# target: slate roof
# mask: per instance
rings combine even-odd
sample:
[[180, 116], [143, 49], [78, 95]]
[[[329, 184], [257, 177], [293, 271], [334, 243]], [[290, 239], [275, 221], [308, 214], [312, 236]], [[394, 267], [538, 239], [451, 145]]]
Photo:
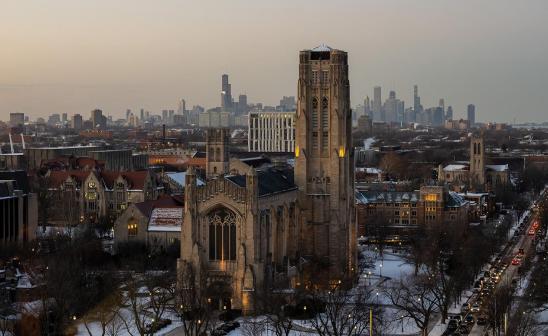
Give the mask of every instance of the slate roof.
[[[280, 169], [270, 168], [263, 170], [257, 170], [259, 186], [258, 185], [259, 193], [259, 197], [282, 192], [285, 192], [298, 189], [294, 182], [293, 170], [289, 169]], [[241, 187], [246, 187], [246, 175], [233, 175], [224, 177]]]
[[57, 188], [58, 187], [67, 180], [69, 176], [73, 178], [78, 186], [79, 188], [85, 180], [89, 175], [94, 172], [88, 171], [51, 171], [49, 177], [49, 186], [53, 188]]
[[451, 191], [449, 191], [447, 197], [445, 201], [445, 206], [448, 207], [460, 207], [466, 204], [467, 201], [460, 195], [458, 193]]
[[128, 189], [143, 190], [145, 181], [149, 171], [136, 171], [126, 172], [106, 171], [100, 173], [100, 176], [103, 180], [105, 185], [108, 189], [112, 189], [117, 178], [120, 176], [128, 183]]

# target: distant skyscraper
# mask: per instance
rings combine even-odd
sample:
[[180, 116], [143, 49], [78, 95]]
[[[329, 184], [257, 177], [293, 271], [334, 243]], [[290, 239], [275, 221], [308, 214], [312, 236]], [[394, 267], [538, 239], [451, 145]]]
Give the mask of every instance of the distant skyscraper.
[[145, 118], [144, 114], [144, 110], [142, 107], [140, 110], [140, 118], [141, 122], [144, 122], [145, 119], [144, 116]]
[[375, 88], [374, 86], [374, 97], [372, 109], [373, 109], [373, 120], [376, 121], [384, 121], [382, 110], [382, 101], [381, 88], [380, 86], [376, 86]]
[[243, 114], [247, 112], [248, 108], [247, 95], [244, 94], [240, 94], [238, 100], [238, 114]]
[[186, 103], [185, 99], [181, 99], [178, 106], [177, 113], [180, 115], [185, 115], [186, 111]]
[[225, 110], [231, 110], [232, 108], [231, 84], [229, 82], [229, 78], [227, 74], [223, 74], [222, 77], [221, 99], [221, 107]]
[[75, 129], [76, 130], [82, 129], [83, 123], [82, 116], [79, 114], [74, 114], [72, 118], [71, 124], [71, 128]]
[[419, 95], [419, 89], [418, 85], [414, 85], [416, 86], [413, 86], [413, 115], [410, 116], [412, 120], [409, 120], [414, 122], [421, 118], [422, 111], [421, 98]]
[[60, 123], [61, 119], [59, 114], [53, 114], [49, 116], [47, 124], [51, 126], [55, 126]]
[[163, 123], [167, 122], [168, 118], [168, 110], [162, 110], [162, 119], [161, 119]]
[[99, 109], [95, 109], [91, 111], [91, 119], [93, 126], [93, 128], [105, 128], [106, 126], [106, 119], [103, 115], [102, 112], [103, 111]]
[[24, 125], [25, 117], [24, 113], [10, 113], [10, 119], [9, 123], [11, 127], [16, 127]]
[[389, 122], [394, 122], [398, 120], [397, 111], [397, 102], [396, 95], [395, 91], [389, 91], [389, 96], [384, 105], [383, 112], [384, 110], [384, 121]]
[[452, 106], [448, 106], [446, 112], [446, 120], [453, 120], [453, 111]]
[[130, 114], [131, 116], [131, 109], [127, 109], [126, 112], [126, 121], [129, 120]]
[[296, 101], [294, 96], [283, 96], [283, 97], [280, 101], [280, 106], [283, 112], [284, 111], [295, 111], [296, 107]]
[[62, 113], [62, 122], [65, 123], [67, 122], [68, 118], [67, 113]]
[[475, 124], [475, 105], [473, 104], [469, 104], [467, 107], [467, 118], [471, 127], [472, 126]]
[[364, 98], [364, 114], [371, 119], [372, 119], [371, 109], [371, 105], [369, 96], [366, 96], [365, 100]]

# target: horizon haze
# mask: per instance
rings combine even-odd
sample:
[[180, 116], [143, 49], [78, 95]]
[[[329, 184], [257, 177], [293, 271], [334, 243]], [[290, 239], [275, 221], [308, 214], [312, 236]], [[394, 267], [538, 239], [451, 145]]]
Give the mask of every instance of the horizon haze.
[[548, 10], [548, 2], [540, 0], [522, 1], [441, 1], [437, 0], [409, 1], [290, 1], [260, 2], [248, 0], [224, 1], [187, 1], [165, 0], [160, 2], [120, 0], [74, 1], [64, 0], [8, 1], [0, 4], [0, 37], [3, 47], [0, 56], [0, 119], [6, 120], [10, 112], [23, 112], [33, 118], [54, 113], [82, 114], [87, 117], [92, 109], [99, 108], [116, 118], [123, 116], [128, 108], [135, 110], [144, 108], [158, 114], [162, 109], [175, 108], [179, 99], [184, 98], [188, 107], [198, 104], [208, 108], [220, 105], [221, 74], [229, 73], [233, 97], [245, 92], [249, 101], [276, 106], [281, 96], [296, 96], [299, 50], [314, 48], [322, 43], [348, 52], [352, 107], [361, 104], [366, 96], [373, 97], [373, 86], [382, 86], [382, 100], [386, 99], [390, 90], [395, 90], [398, 98], [405, 100], [406, 107], [412, 105], [413, 84], [418, 85], [422, 103], [425, 107], [436, 106], [440, 98], [453, 107], [455, 118], [465, 117], [467, 103], [476, 104], [477, 121], [518, 122], [542, 122], [547, 120], [548, 55], [546, 14]]

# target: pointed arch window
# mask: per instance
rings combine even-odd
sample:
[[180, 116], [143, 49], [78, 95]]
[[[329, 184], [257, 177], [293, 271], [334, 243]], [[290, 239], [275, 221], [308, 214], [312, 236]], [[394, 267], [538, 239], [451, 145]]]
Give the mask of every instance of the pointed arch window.
[[209, 260], [236, 260], [236, 217], [233, 212], [225, 208], [221, 208], [213, 211], [206, 217], [209, 225]]

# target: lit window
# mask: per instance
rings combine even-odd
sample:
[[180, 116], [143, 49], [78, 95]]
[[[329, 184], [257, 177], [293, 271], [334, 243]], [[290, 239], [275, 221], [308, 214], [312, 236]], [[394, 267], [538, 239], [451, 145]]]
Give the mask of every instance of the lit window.
[[138, 232], [138, 225], [135, 223], [129, 223], [128, 226], [128, 237], [133, 237], [137, 236]]

